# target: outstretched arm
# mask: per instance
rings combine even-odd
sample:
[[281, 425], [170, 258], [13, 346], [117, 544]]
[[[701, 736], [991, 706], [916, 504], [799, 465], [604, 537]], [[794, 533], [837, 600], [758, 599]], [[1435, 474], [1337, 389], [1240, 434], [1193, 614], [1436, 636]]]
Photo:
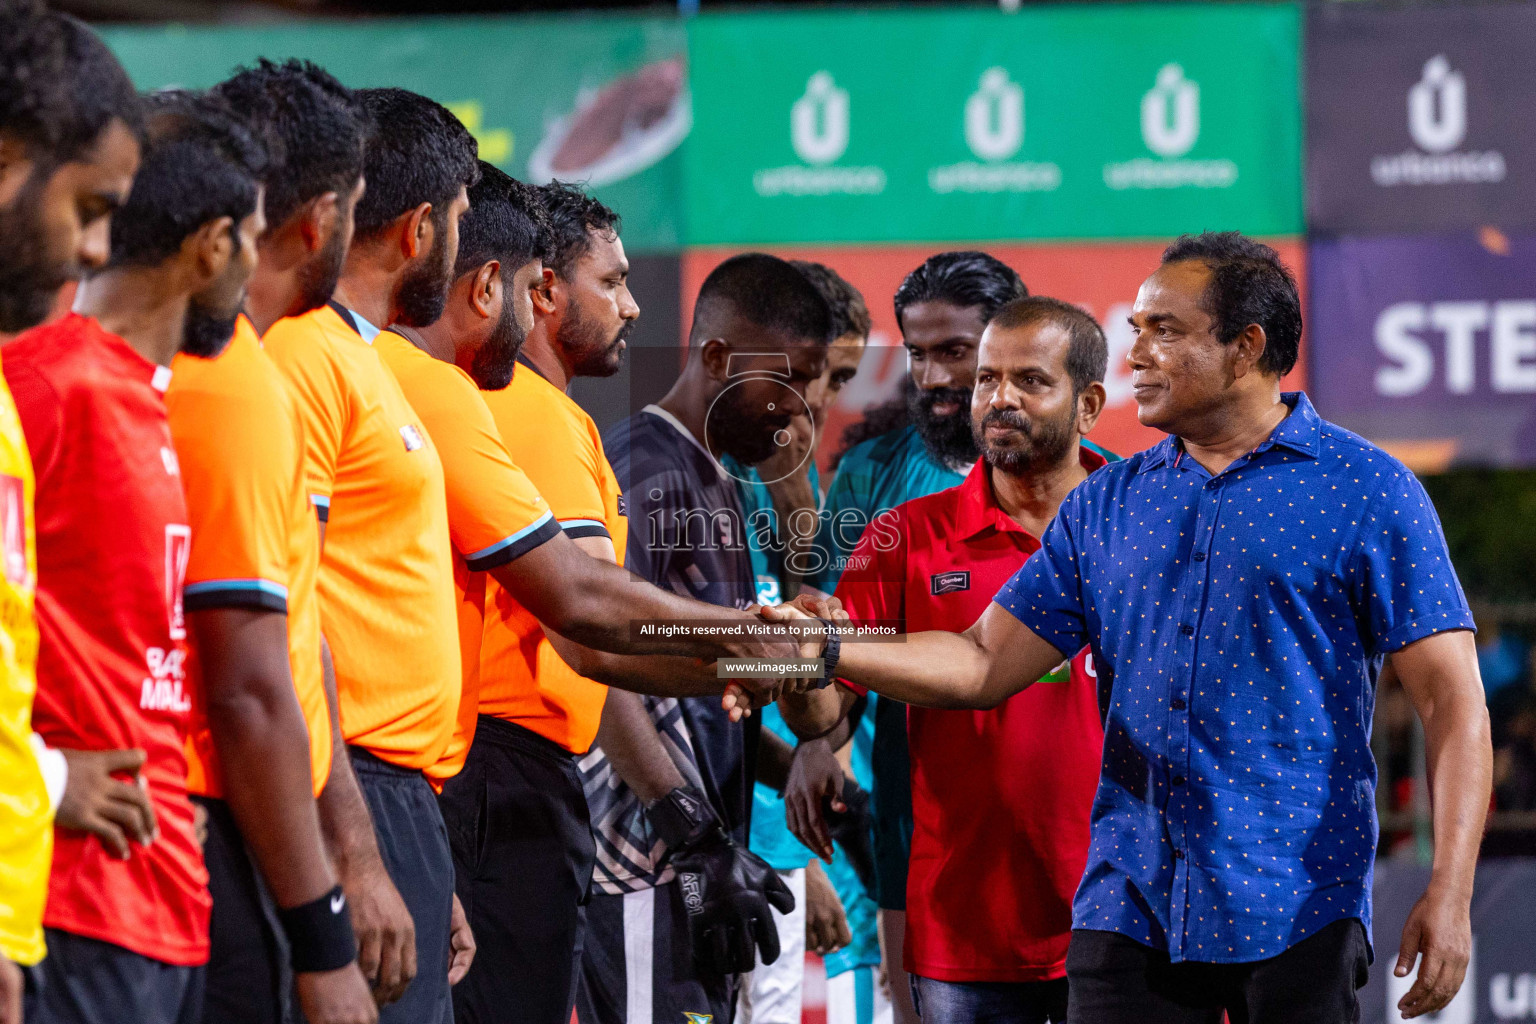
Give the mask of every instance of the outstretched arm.
[[[908, 634], [893, 642], [844, 643], [835, 674], [882, 695], [914, 705], [938, 708], [993, 708], [1048, 673], [1068, 657], [994, 602], [968, 630], [959, 634], [937, 631]], [[800, 613], [785, 606], [764, 611], [765, 615], [788, 617]]]
[[1436, 634], [1417, 641], [1392, 654], [1390, 661], [1424, 726], [1433, 818], [1434, 854], [1430, 882], [1406, 922], [1395, 973], [1405, 978], [1418, 955], [1423, 954], [1416, 981], [1398, 1004], [1405, 1017], [1415, 1017], [1444, 1008], [1462, 986], [1471, 952], [1470, 905], [1476, 861], [1490, 799], [1492, 762], [1489, 721], [1472, 632], [1462, 630]]

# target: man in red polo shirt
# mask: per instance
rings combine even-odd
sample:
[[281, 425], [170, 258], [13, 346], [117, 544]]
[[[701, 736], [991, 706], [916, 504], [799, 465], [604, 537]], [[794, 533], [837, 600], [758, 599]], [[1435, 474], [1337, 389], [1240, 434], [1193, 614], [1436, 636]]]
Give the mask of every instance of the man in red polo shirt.
[[[948, 1023], [1036, 1024], [1065, 1020], [1068, 1001], [1065, 968], [1073, 897], [1085, 865], [1102, 738], [1096, 675], [1086, 648], [1034, 686], [987, 712], [909, 708], [914, 826], [908, 882], [905, 963], [922, 1016]], [[1091, 316], [1058, 300], [1030, 296], [1000, 307], [981, 338], [971, 415], [981, 459], [959, 486], [902, 504], [867, 529], [835, 591], [854, 623], [893, 625], [897, 633], [969, 629], [1001, 586], [1024, 564], [1067, 493], [1106, 460], [1079, 443], [1103, 409], [1107, 345]], [[800, 743], [786, 798], [791, 829], [824, 858], [832, 853], [820, 806], [841, 792], [843, 772], [830, 752], [845, 740], [845, 721], [829, 735]], [[804, 736], [822, 731], [835, 703], [842, 718], [860, 690], [840, 682], [837, 688], [782, 700], [786, 720]]]

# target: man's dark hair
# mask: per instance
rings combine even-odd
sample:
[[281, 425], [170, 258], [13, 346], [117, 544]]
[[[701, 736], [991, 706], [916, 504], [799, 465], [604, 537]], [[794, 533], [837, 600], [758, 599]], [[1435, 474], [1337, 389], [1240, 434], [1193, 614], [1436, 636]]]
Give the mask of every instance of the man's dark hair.
[[691, 341], [700, 341], [726, 316], [732, 313], [759, 327], [824, 346], [833, 340], [831, 311], [819, 292], [802, 273], [782, 259], [762, 253], [748, 253], [729, 258], [712, 271], [701, 286], [695, 308]]
[[1073, 384], [1074, 396], [1079, 395], [1089, 384], [1104, 381], [1108, 363], [1108, 346], [1103, 330], [1094, 317], [1078, 307], [1058, 299], [1041, 296], [1030, 296], [1007, 303], [998, 309], [989, 321], [988, 327], [1006, 330], [1022, 329], [1041, 323], [1054, 323], [1067, 331], [1070, 340], [1066, 360], [1066, 367]]
[[857, 289], [831, 268], [821, 263], [799, 260], [790, 260], [791, 265], [801, 272], [817, 289], [827, 303], [832, 317], [832, 335], [834, 340], [852, 334], [867, 339], [872, 327], [871, 317], [864, 299]]
[[265, 161], [264, 151], [236, 114], [208, 95], [169, 90], [146, 97], [146, 146], [127, 202], [113, 215], [108, 267], [155, 265], [174, 254], [188, 237], [208, 222], [228, 215], [233, 221], [232, 230], [255, 209]]
[[329, 191], [345, 197], [355, 186], [363, 171], [369, 123], [354, 94], [326, 71], [309, 61], [289, 60], [279, 64], [262, 58], [254, 66], [242, 69], [209, 91], [244, 118], [249, 129], [259, 137], [268, 153], [269, 165], [265, 180], [265, 215], [273, 228], [284, 224], [302, 205]]
[[911, 305], [922, 302], [940, 301], [960, 308], [979, 307], [983, 321], [988, 320], [999, 307], [1008, 302], [1029, 295], [1028, 291], [1017, 272], [991, 255], [978, 251], [950, 251], [934, 255], [905, 277], [894, 297], [895, 314], [900, 327], [904, 312]]
[[77, 159], [95, 144], [112, 120], [120, 120], [138, 137], [143, 132], [139, 98], [130, 78], [104, 42], [80, 21], [66, 15], [45, 10], [39, 0], [5, 0], [0, 5], [0, 131], [26, 143], [29, 155], [44, 170]]
[[552, 181], [537, 188], [545, 209], [549, 225], [550, 241], [545, 263], [563, 280], [569, 281], [576, 264], [590, 249], [592, 232], [611, 237], [618, 235], [621, 220], [617, 213], [573, 184], [559, 181]]
[[1189, 261], [1202, 262], [1212, 274], [1201, 305], [1212, 318], [1214, 335], [1223, 344], [1230, 344], [1251, 323], [1264, 328], [1267, 346], [1259, 362], [1260, 369], [1281, 376], [1291, 371], [1297, 360], [1304, 325], [1296, 280], [1274, 249], [1236, 232], [1206, 232], [1195, 236], [1182, 235], [1163, 252], [1163, 265]]
[[368, 141], [365, 163], [366, 189], [355, 213], [355, 235], [366, 239], [422, 203], [432, 203], [434, 224], [442, 228], [447, 209], [462, 187], [473, 186], [479, 178], [476, 140], [453, 114], [442, 105], [416, 93], [396, 88], [369, 88], [355, 92], [374, 129]]
[[492, 260], [500, 260], [504, 275], [531, 261], [545, 258], [549, 234], [545, 211], [539, 190], [513, 178], [483, 160], [480, 164], [481, 179], [469, 190], [470, 208], [460, 222], [458, 251], [454, 272], [455, 278], [475, 270]]

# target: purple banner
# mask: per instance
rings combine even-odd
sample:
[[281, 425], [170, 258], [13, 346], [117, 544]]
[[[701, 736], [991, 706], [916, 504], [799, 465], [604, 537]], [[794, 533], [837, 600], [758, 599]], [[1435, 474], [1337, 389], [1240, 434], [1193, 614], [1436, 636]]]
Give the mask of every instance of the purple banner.
[[1322, 415], [1386, 447], [1420, 471], [1434, 471], [1450, 465], [1536, 466], [1536, 236], [1508, 237], [1489, 228], [1477, 233], [1412, 237], [1344, 238], [1314, 242], [1309, 248], [1310, 316], [1310, 391]]

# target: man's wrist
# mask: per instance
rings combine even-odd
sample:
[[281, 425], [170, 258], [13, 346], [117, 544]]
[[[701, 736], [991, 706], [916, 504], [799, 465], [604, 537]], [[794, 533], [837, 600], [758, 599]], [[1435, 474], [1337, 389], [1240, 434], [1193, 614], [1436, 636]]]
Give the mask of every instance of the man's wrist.
[[692, 786], [684, 785], [670, 790], [659, 799], [646, 806], [646, 812], [657, 835], [672, 850], [685, 849], [696, 844], [720, 828], [718, 819], [702, 793]]

